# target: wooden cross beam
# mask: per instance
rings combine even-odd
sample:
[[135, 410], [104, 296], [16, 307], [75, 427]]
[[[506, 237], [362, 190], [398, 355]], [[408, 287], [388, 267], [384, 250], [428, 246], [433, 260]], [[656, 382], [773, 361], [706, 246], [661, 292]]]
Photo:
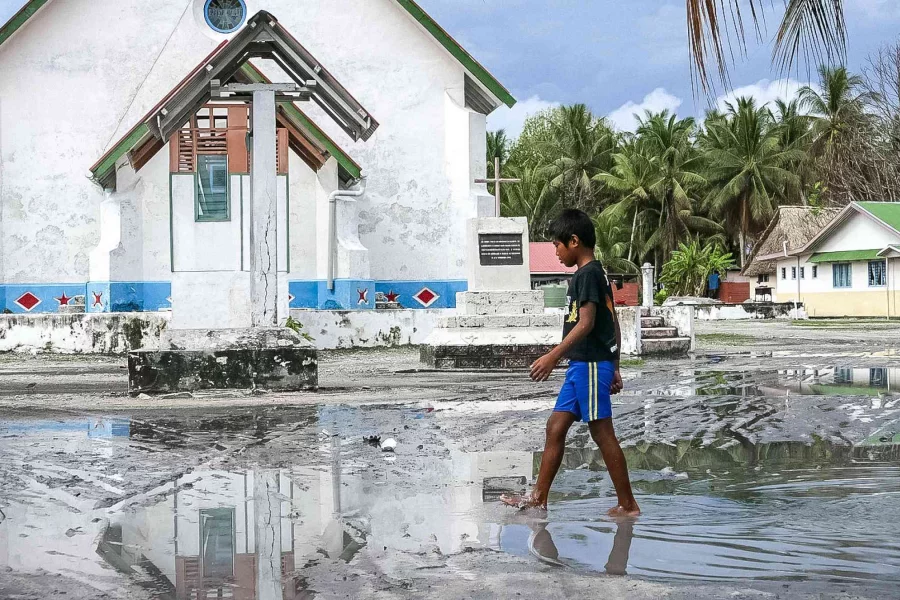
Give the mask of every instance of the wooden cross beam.
[[500, 217], [500, 201], [501, 195], [500, 186], [504, 183], [520, 183], [522, 179], [512, 178], [501, 178], [500, 173], [500, 158], [495, 156], [495, 161], [494, 178], [490, 179], [476, 179], [474, 183], [491, 183], [495, 184], [495, 204], [496, 216]]

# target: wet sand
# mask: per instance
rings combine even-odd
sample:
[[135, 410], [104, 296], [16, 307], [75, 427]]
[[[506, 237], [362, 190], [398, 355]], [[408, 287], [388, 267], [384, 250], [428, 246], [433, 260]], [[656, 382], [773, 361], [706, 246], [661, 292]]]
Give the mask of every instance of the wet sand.
[[[698, 349], [693, 358], [636, 362], [624, 369], [626, 390], [613, 407], [644, 515], [633, 523], [618, 523], [603, 516], [614, 498], [600, 458], [582, 425], [574, 427], [548, 513], [518, 513], [499, 506], [497, 495], [532, 482], [540, 462], [542, 430], [562, 374], [545, 384], [532, 384], [523, 373], [437, 373], [420, 370], [414, 349], [329, 353], [322, 358], [320, 393], [281, 395], [214, 394], [134, 399], [126, 397], [124, 362], [117, 358], [1, 355], [0, 370], [0, 597], [44, 598], [59, 590], [77, 598], [180, 598], [198, 589], [225, 597], [259, 597], [247, 561], [258, 555], [257, 540], [275, 534], [280, 545], [283, 598], [405, 597], [553, 597], [594, 593], [630, 598], [799, 597], [890, 597], [900, 576], [900, 545], [890, 527], [900, 516], [900, 326], [883, 324], [806, 326], [761, 322], [698, 324]], [[397, 440], [395, 452], [384, 452], [373, 438]], [[278, 517], [260, 524], [264, 506], [277, 506]]]

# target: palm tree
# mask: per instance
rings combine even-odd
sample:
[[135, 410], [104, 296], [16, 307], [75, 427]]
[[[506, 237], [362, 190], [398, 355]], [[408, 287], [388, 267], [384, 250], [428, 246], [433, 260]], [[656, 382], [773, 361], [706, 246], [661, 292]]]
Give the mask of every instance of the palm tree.
[[597, 192], [594, 177], [611, 166], [611, 156], [617, 144], [616, 135], [603, 119], [597, 119], [583, 103], [562, 107], [556, 112], [550, 126], [549, 139], [541, 150], [544, 155], [554, 157], [545, 168], [552, 187], [563, 195], [567, 206], [576, 207], [591, 213], [598, 209]]
[[596, 233], [595, 257], [602, 262], [609, 273], [639, 273], [638, 267], [630, 258], [626, 258], [626, 253], [629, 252], [628, 229], [622, 223], [615, 211], [615, 206], [611, 206], [593, 219]]
[[871, 97], [870, 93], [862, 90], [863, 78], [850, 74], [845, 67], [835, 67], [821, 66], [818, 70], [822, 92], [810, 86], [805, 86], [799, 90], [798, 95], [801, 107], [814, 116], [812, 145], [814, 152], [820, 153], [840, 143], [850, 129], [865, 117], [865, 104]]
[[510, 164], [508, 168], [508, 174], [512, 177], [521, 179], [521, 183], [503, 188], [501, 203], [501, 214], [508, 217], [515, 216], [522, 216], [528, 219], [529, 232], [531, 241], [550, 241], [548, 237], [548, 225], [560, 210], [559, 196], [550, 186], [540, 167], [514, 165]]
[[[500, 129], [492, 132], [487, 132], [486, 137], [486, 153], [487, 177], [492, 179], [495, 175], [495, 159], [500, 158], [501, 174], [503, 171], [503, 165], [507, 162], [510, 151], [510, 141], [507, 136], [504, 129]], [[488, 190], [492, 195], [494, 192], [494, 184], [488, 184]], [[501, 187], [501, 194], [504, 192]]]
[[833, 203], [845, 204], [854, 198], [852, 184], [847, 180], [853, 178], [860, 155], [865, 152], [867, 138], [871, 137], [872, 131], [867, 131], [871, 118], [866, 112], [866, 105], [873, 99], [873, 95], [863, 89], [863, 81], [861, 77], [849, 74], [846, 68], [821, 66], [819, 70], [821, 92], [809, 86], [800, 89], [798, 95], [801, 107], [809, 112], [813, 118], [810, 145], [811, 156], [816, 159], [822, 179]]
[[[656, 203], [651, 212], [655, 211], [658, 222], [656, 230], [645, 243], [644, 253], [652, 250], [661, 251], [664, 260], [676, 249], [680, 241], [688, 237], [692, 231], [705, 232], [716, 232], [722, 230], [718, 224], [708, 219], [695, 215], [691, 193], [704, 187], [707, 183], [701, 172], [703, 166], [702, 157], [695, 149], [692, 138], [696, 125], [692, 118], [679, 119], [665, 111], [655, 114], [646, 111], [644, 118], [638, 118], [637, 136], [651, 154], [655, 170], [650, 186], [650, 191]], [[656, 265], [660, 264], [657, 256]]]
[[807, 190], [815, 185], [814, 168], [809, 150], [811, 129], [811, 117], [801, 112], [799, 99], [795, 98], [789, 101], [775, 99], [775, 111], [770, 111], [770, 119], [778, 131], [781, 148], [799, 151], [801, 155], [786, 168], [798, 176], [800, 181], [800, 188], [789, 187], [779, 194], [779, 203], [791, 205], [808, 204]]
[[700, 141], [708, 162], [708, 169], [713, 188], [707, 200], [710, 214], [723, 220], [727, 228], [738, 233], [740, 264], [742, 268], [747, 252], [747, 239], [768, 224], [774, 214], [776, 194], [788, 188], [799, 189], [799, 179], [788, 167], [803, 158], [802, 152], [781, 146], [781, 132], [772, 122], [770, 113], [766, 107], [757, 107], [754, 98], [738, 98], [736, 104], [727, 103], [728, 113], [727, 118], [711, 121]]
[[[846, 28], [843, 9], [843, 0], [786, 0], [784, 15], [776, 35], [773, 59], [784, 71], [789, 71], [799, 54], [818, 63], [831, 63], [844, 60], [846, 45]], [[738, 39], [739, 50], [745, 50], [745, 12], [748, 0], [713, 1], [709, 0], [687, 0], [687, 25], [690, 51], [692, 59], [692, 75], [696, 74], [695, 83], [700, 83], [704, 90], [710, 92], [712, 79], [707, 63], [714, 63], [719, 80], [727, 84], [729, 56], [733, 56], [729, 32], [734, 31]], [[759, 0], [749, 0], [750, 15], [757, 37], [761, 37], [760, 22], [763, 18], [763, 3]]]
[[601, 172], [593, 178], [621, 195], [621, 199], [606, 210], [611, 211], [610, 218], [614, 217], [621, 221], [630, 217], [632, 222], [631, 232], [628, 245], [628, 261], [633, 260], [636, 248], [636, 237], [639, 219], [645, 212], [651, 199], [650, 189], [655, 173], [655, 166], [649, 152], [645, 150], [645, 145], [633, 140], [623, 145], [621, 151], [612, 155], [613, 165], [609, 172]]

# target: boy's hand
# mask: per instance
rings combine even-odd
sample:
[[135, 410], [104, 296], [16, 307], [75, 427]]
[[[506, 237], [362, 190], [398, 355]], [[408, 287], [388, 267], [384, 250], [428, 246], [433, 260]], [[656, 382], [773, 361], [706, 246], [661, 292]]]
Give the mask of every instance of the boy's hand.
[[616, 368], [611, 385], [610, 393], [614, 395], [619, 393], [623, 388], [623, 382], [619, 368]]
[[530, 376], [532, 380], [537, 382], [546, 381], [549, 377], [551, 373], [556, 367], [558, 365], [559, 359], [555, 358], [550, 354], [546, 354], [534, 362], [531, 366]]

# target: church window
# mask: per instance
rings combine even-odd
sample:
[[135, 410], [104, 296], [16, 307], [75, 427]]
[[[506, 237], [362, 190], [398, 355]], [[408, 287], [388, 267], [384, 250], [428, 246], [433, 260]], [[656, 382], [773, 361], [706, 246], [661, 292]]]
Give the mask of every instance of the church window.
[[243, 24], [246, 18], [246, 5], [244, 0], [207, 0], [204, 7], [204, 15], [207, 23], [215, 32], [226, 34], [232, 33], [238, 30]]
[[198, 155], [198, 164], [196, 217], [197, 221], [227, 221], [230, 217], [229, 212], [228, 183], [229, 182], [227, 155], [206, 155]]

